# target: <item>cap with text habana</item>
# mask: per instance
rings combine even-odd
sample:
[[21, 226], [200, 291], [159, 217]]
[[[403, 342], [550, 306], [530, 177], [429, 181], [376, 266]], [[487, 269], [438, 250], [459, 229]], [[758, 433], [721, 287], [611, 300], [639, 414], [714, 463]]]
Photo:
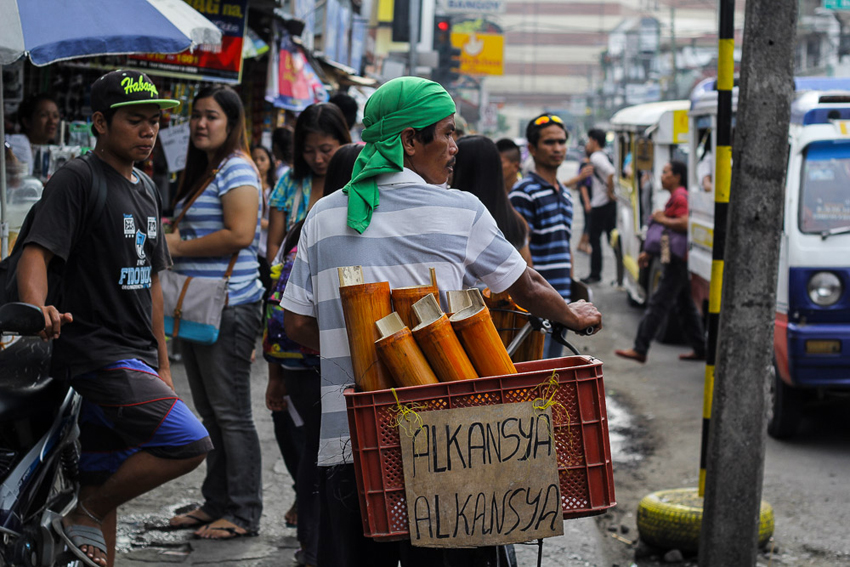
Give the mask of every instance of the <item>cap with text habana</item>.
[[147, 104], [155, 104], [161, 109], [173, 108], [180, 104], [179, 100], [160, 98], [156, 87], [145, 74], [140, 71], [130, 70], [115, 70], [100, 77], [92, 84], [91, 93], [91, 104], [92, 112], [104, 112], [108, 110], [132, 105]]

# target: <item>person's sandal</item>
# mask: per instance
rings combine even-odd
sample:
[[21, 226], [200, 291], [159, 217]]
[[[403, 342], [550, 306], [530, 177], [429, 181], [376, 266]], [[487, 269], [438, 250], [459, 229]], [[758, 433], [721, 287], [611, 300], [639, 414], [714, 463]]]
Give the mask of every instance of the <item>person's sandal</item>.
[[640, 353], [632, 349], [628, 349], [626, 350], [615, 350], [615, 354], [620, 357], [635, 361], [642, 364], [646, 362], [647, 358], [645, 354]]
[[[227, 540], [245, 537], [254, 537], [258, 536], [258, 531], [249, 531], [234, 524], [228, 520], [220, 519], [206, 526], [200, 531], [205, 532], [222, 532], [228, 535], [223, 535], [219, 537], [208, 537], [195, 533], [195, 539], [221, 540]], [[213, 525], [217, 522], [225, 522], [231, 525]]]
[[693, 350], [692, 352], [684, 354], [680, 354], [678, 358], [681, 360], [692, 361], [704, 361], [706, 357], [704, 354], [699, 354]]
[[[90, 567], [103, 567], [103, 565], [95, 562], [80, 548], [84, 545], [101, 551], [105, 558], [108, 554], [106, 542], [102, 531], [100, 527], [85, 526], [80, 524], [73, 524], [67, 527], [62, 523], [63, 517], [57, 517], [52, 522], [53, 529], [61, 538], [69, 549], [81, 562]], [[99, 525], [103, 521], [86, 509], [82, 502], [78, 502], [77, 509], [87, 516]]]
[[[198, 514], [203, 513], [201, 509], [198, 508], [190, 512], [183, 514], [176, 515], [169, 520], [169, 528], [174, 530], [196, 528], [204, 526], [214, 521], [214, 519], [212, 518], [205, 519]], [[182, 522], [176, 523], [174, 522], [179, 519], [187, 519], [192, 520], [189, 522]]]

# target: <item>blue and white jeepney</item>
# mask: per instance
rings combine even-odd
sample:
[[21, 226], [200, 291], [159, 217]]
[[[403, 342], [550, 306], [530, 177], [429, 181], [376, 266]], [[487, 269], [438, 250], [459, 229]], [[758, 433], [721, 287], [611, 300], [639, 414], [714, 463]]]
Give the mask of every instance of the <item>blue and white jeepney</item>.
[[[840, 389], [850, 393], [850, 79], [797, 79], [789, 132], [788, 165], [786, 173], [785, 210], [782, 229], [777, 291], [774, 344], [774, 362], [769, 404], [768, 431], [775, 438], [788, 438], [796, 432], [805, 401]], [[691, 121], [691, 178], [689, 186], [692, 208], [689, 230], [691, 243], [689, 262], [695, 299], [701, 307], [707, 298], [713, 230], [713, 183], [702, 178], [697, 161], [714, 152], [714, 117], [709, 100], [715, 94], [709, 87], [692, 100]]]

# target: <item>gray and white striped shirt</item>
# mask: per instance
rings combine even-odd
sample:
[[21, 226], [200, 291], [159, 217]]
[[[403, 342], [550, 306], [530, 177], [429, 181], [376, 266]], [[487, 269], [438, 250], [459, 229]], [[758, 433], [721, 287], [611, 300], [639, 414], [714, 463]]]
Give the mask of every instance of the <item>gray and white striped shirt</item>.
[[526, 263], [498, 229], [494, 220], [483, 204], [473, 194], [428, 184], [416, 173], [407, 169], [399, 173], [381, 175], [377, 179], [381, 199], [369, 227], [362, 235], [347, 226], [348, 197], [340, 191], [318, 201], [305, 220], [295, 263], [281, 303], [287, 311], [317, 318], [320, 334], [322, 393], [322, 421], [318, 465], [329, 466], [352, 462], [343, 389], [354, 380], [339, 290], [338, 267], [361, 265], [366, 282], [388, 281], [391, 288], [428, 284], [430, 267], [435, 267], [441, 302], [445, 309], [445, 291], [469, 288], [479, 281], [495, 292], [502, 292], [516, 282], [526, 268]]

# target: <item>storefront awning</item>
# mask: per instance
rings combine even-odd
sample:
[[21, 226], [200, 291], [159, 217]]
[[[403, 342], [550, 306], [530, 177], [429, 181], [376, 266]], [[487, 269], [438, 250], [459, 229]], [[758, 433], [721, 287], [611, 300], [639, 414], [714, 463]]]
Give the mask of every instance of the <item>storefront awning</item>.
[[350, 86], [363, 86], [368, 87], [377, 86], [378, 82], [376, 79], [359, 76], [356, 69], [331, 60], [319, 52], [314, 54], [315, 59], [319, 62], [327, 78], [335, 83], [337, 87]]

